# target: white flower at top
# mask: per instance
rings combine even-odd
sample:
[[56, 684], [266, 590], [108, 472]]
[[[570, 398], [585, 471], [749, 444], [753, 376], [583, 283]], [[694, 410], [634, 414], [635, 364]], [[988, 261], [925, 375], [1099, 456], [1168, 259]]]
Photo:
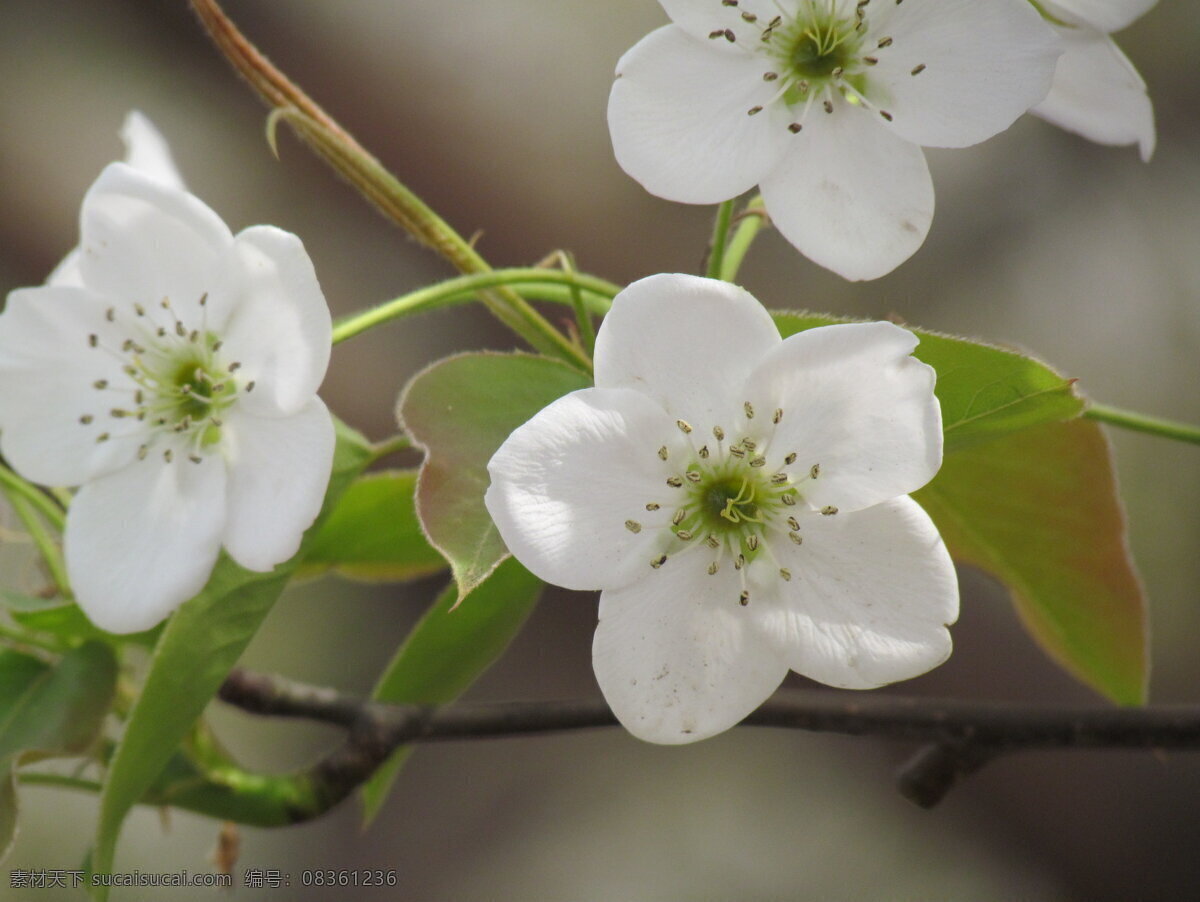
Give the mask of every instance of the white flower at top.
[[958, 591], [953, 565], [932, 520], [906, 495], [930, 481], [941, 464], [942, 431], [932, 369], [911, 356], [917, 337], [886, 322], [819, 327], [782, 340], [770, 316], [749, 293], [725, 283], [683, 275], [657, 275], [635, 282], [618, 295], [599, 332], [595, 352], [595, 386], [559, 398], [514, 432], [492, 458], [486, 504], [512, 554], [540, 578], [571, 589], [602, 589], [592, 660], [601, 691], [623, 725], [642, 739], [669, 744], [699, 740], [735, 725], [773, 692], [790, 669], [834, 687], [864, 689], [914, 677], [942, 663], [952, 651], [948, 627], [958, 616]]
[[1098, 143], [1114, 145], [1137, 144], [1142, 159], [1147, 162], [1153, 154], [1156, 138], [1153, 108], [1141, 76], [1109, 35], [1126, 27], [1156, 4], [1157, 0], [1039, 0], [1043, 9], [1059, 23], [1055, 25], [1064, 47], [1049, 94], [1031, 111], [1046, 120]]
[[759, 186], [773, 223], [804, 255], [850, 280], [884, 276], [905, 260], [925, 241], [934, 209], [933, 187], [921, 146], [960, 147], [977, 143], [1003, 130], [1047, 94], [1060, 49], [1053, 31], [1024, 0], [659, 0], [674, 23], [650, 33], [619, 60], [608, 109], [609, 127], [618, 164], [655, 196], [687, 203], [717, 203]]
[[79, 486], [68, 508], [64, 542], [68, 572], [78, 604], [97, 625], [114, 633], [148, 629], [203, 588], [221, 549], [249, 570], [266, 571], [292, 556], [319, 511], [331, 472], [334, 432], [330, 413], [316, 395], [330, 355], [331, 317], [301, 240], [274, 227], [252, 226], [235, 236], [212, 210], [182, 187], [160, 135], [141, 117], [133, 116], [124, 131], [134, 166], [116, 162], [107, 166], [83, 199], [80, 244], [45, 286], [12, 291], [0, 320], [0, 451], [27, 480], [50, 486]]

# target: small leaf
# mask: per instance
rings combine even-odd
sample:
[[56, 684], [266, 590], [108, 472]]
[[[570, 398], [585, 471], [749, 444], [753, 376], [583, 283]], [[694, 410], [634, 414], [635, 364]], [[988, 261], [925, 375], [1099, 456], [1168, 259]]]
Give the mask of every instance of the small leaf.
[[1009, 588], [1024, 626], [1054, 660], [1083, 682], [1119, 704], [1139, 704], [1145, 701], [1148, 677], [1146, 607], [1143, 590], [1127, 547], [1124, 515], [1118, 497], [1107, 441], [1097, 424], [1081, 419], [1065, 423], [1046, 424], [966, 447], [947, 456], [935, 480], [914, 496], [933, 518], [954, 557], [993, 574]]
[[429, 540], [450, 562], [461, 601], [486, 577], [508, 553], [482, 501], [489, 482], [486, 463], [513, 431], [558, 397], [591, 384], [587, 376], [556, 360], [524, 354], [470, 353], [447, 358], [430, 366], [409, 383], [398, 404], [398, 415], [405, 430], [427, 452], [417, 489], [417, 510]]
[[113, 646], [130, 643], [152, 648], [161, 631], [161, 625], [139, 633], [115, 635], [104, 631], [93, 625], [76, 603], [62, 598], [45, 599], [6, 593], [2, 604], [8, 607], [14, 620], [27, 629], [38, 632], [51, 634], [72, 644], [90, 640], [101, 641]]
[[335, 420], [338, 432], [332, 475], [320, 516], [295, 557], [264, 574], [242, 569], [223, 553], [204, 591], [183, 605], [168, 621], [157, 644], [144, 685], [128, 719], [125, 732], [112, 757], [101, 797], [100, 816], [93, 861], [97, 873], [111, 872], [116, 841], [125, 816], [151, 786], [250, 641], [296, 569], [310, 541], [339, 498], [370, 460], [370, 446], [362, 436]]
[[391, 470], [364, 475], [354, 482], [341, 498], [333, 512], [315, 535], [298, 574], [302, 577], [315, 576], [330, 569], [349, 579], [377, 582], [412, 580], [438, 572], [446, 568], [445, 559], [426, 541], [416, 514], [414, 501], [417, 473], [412, 470]]
[[64, 598], [58, 597], [43, 598], [3, 588], [0, 592], [0, 605], [12, 613], [24, 613], [39, 612], [59, 607], [68, 603]]
[[101, 643], [88, 643], [71, 650], [55, 666], [13, 650], [0, 650], [0, 857], [7, 853], [13, 839], [17, 816], [15, 770], [23, 757], [35, 753], [42, 757], [72, 755], [86, 751], [99, 735], [114, 696], [117, 673], [117, 666], [111, 650]]
[[[975, 442], [1042, 423], [1067, 420], [1080, 415], [1086, 405], [1074, 390], [1073, 383], [1034, 358], [991, 345], [910, 328], [921, 339], [913, 355], [933, 367], [937, 373], [936, 394], [941, 405], [946, 452], [950, 452]], [[782, 312], [772, 315], [784, 337], [817, 326], [855, 321], [825, 316]]]
[[[455, 607], [458, 592], [451, 585], [438, 598], [403, 643], [379, 681], [373, 695], [376, 700], [395, 703], [446, 704], [456, 699], [503, 653], [533, 610], [543, 585], [514, 559], [510, 558], [498, 566], [461, 605]], [[369, 822], [376, 815], [411, 748], [400, 748], [362, 788], [365, 819]]]

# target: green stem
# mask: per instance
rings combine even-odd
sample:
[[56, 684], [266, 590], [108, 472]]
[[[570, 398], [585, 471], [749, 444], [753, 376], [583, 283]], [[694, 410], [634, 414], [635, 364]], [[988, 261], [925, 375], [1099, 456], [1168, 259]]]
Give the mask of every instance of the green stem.
[[[596, 334], [590, 313], [584, 300], [582, 291], [576, 281], [572, 281], [568, 286], [570, 300], [575, 316], [575, 323], [580, 343], [590, 359], [594, 352]], [[556, 255], [563, 272], [572, 276], [577, 276], [578, 272], [573, 255], [567, 251], [557, 251]]]
[[60, 533], [65, 525], [65, 515], [62, 509], [50, 498], [5, 466], [0, 463], [0, 486], [11, 496], [16, 495], [25, 499], [45, 517]]
[[1145, 415], [1093, 402], [1084, 413], [1085, 417], [1127, 429], [1187, 443], [1200, 444], [1200, 427], [1179, 422]]
[[724, 267], [726, 250], [730, 228], [732, 222], [735, 200], [731, 199], [718, 205], [712, 236], [708, 250], [705, 276], [711, 278], [720, 278]]
[[412, 448], [412, 442], [409, 436], [402, 434], [398, 434], [387, 439], [372, 444], [370, 449], [372, 461], [378, 460], [390, 454]]
[[742, 263], [754, 240], [762, 229], [769, 225], [761, 195], [755, 195], [746, 205], [740, 215], [737, 227], [728, 243], [719, 276], [724, 281], [735, 282]]
[[[347, 145], [339, 135], [301, 113], [284, 111], [283, 115], [302, 134], [306, 134], [310, 144], [387, 215], [419, 240], [439, 253], [464, 274], [489, 274], [492, 269], [474, 247], [374, 158], [356, 145]], [[491, 289], [479, 289], [478, 298], [496, 318], [536, 350], [590, 371], [590, 364], [581, 351], [534, 309], [519, 293], [502, 283]]]
[[23, 645], [33, 648], [37, 648], [56, 655], [61, 655], [67, 648], [65, 643], [48, 640], [8, 626], [0, 623], [0, 637], [12, 644]]
[[19, 771], [17, 775], [19, 783], [26, 785], [43, 786], [70, 789], [97, 794], [102, 790], [102, 784], [95, 781], [62, 775], [48, 773], [24, 772]]
[[70, 597], [70, 585], [61, 551], [55, 538], [48, 530], [32, 504], [25, 495], [18, 494], [7, 484], [0, 484], [0, 488], [4, 491], [14, 511], [20, 519], [34, 544], [37, 548], [59, 593], [66, 597]]
[[491, 271], [483, 274], [462, 276], [420, 289], [365, 311], [345, 317], [334, 326], [332, 343], [337, 344], [391, 320], [474, 299], [481, 290], [500, 285], [517, 287], [522, 292], [538, 299], [571, 304], [573, 289], [584, 293], [585, 302], [593, 313], [605, 313], [609, 307], [608, 302], [619, 291], [618, 287], [601, 279], [583, 274], [535, 268], [516, 268]]
[[[192, 0], [193, 8], [224, 55], [273, 109], [268, 125], [268, 138], [274, 148], [274, 128], [279, 119], [286, 119], [306, 143], [388, 217], [465, 274], [487, 273], [491, 268], [474, 247], [398, 179], [278, 68], [271, 64], [238, 29], [214, 0]], [[588, 372], [591, 364], [581, 349], [556, 330], [519, 294], [504, 285], [480, 292], [480, 300], [494, 316], [540, 352], [563, 359]]]

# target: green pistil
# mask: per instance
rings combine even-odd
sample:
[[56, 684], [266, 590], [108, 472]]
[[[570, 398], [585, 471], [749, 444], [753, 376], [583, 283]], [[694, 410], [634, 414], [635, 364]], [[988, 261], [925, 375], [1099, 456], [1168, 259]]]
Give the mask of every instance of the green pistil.
[[720, 517], [735, 525], [745, 522], [763, 523], [756, 500], [755, 488], [748, 478], [743, 477], [735, 493], [731, 491], [734, 479], [727, 479], [711, 487], [706, 494], [705, 499], [710, 514], [715, 513]]
[[176, 429], [192, 433], [200, 448], [216, 444], [221, 438], [219, 414], [232, 404], [237, 393], [237, 385], [229, 370], [218, 363], [212, 350], [216, 341], [215, 336], [207, 335], [202, 343], [189, 342], [179, 353], [170, 355], [163, 366], [153, 368], [157, 373], [146, 370], [158, 399], [153, 405], [154, 415]]
[[820, 35], [810, 31], [805, 31], [799, 37], [788, 55], [792, 70], [801, 78], [816, 81], [830, 77], [834, 71], [840, 67], [844, 69], [849, 60], [840, 49], [840, 42], [824, 42]]
[[773, 515], [783, 506], [782, 496], [796, 492], [790, 484], [775, 485], [758, 469], [753, 469], [735, 459], [715, 468], [702, 470], [698, 461], [691, 466], [702, 473], [700, 481], [695, 484], [684, 508], [687, 513], [677, 527], [696, 535], [710, 534], [746, 551], [749, 536], [762, 537], [764, 529]]
[[863, 38], [857, 18], [832, 19], [812, 8], [806, 10], [802, 7], [796, 20], [777, 35], [770, 47], [779, 62], [780, 73], [790, 83], [782, 98], [790, 106], [806, 103], [812, 95], [818, 96], [840, 80], [848, 82], [857, 92], [862, 90], [860, 50]]

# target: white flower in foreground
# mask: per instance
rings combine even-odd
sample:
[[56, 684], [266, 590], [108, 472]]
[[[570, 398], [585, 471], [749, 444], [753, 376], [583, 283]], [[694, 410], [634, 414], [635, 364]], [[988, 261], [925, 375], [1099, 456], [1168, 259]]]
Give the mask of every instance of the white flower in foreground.
[[620, 59], [609, 103], [608, 121], [616, 158], [623, 169], [656, 196], [687, 203], [717, 203], [759, 186], [773, 223], [805, 256], [849, 279], [871, 279], [889, 273], [922, 245], [933, 217], [934, 193], [921, 146], [960, 147], [977, 143], [1003, 130], [1047, 94], [1059, 48], [1054, 32], [1024, 0], [743, 0], [659, 0], [674, 23], [652, 32]]
[[906, 494], [929, 482], [941, 465], [941, 420], [931, 368], [910, 356], [917, 337], [889, 323], [833, 325], [782, 339], [769, 315], [748, 292], [720, 282], [680, 275], [657, 275], [634, 283], [618, 295], [600, 330], [595, 350], [595, 387], [564, 395], [514, 432], [492, 459], [486, 504], [512, 554], [540, 578], [575, 590], [602, 589], [592, 660], [600, 687], [619, 720], [639, 738], [674, 744], [705, 738], [736, 724], [769, 696], [790, 669], [834, 687], [870, 688], [919, 675], [944, 661], [952, 649], [947, 626], [957, 618], [958, 594], [953, 564], [931, 519]]
[[1058, 64], [1049, 95], [1031, 111], [1050, 122], [1098, 143], [1113, 145], [1138, 144], [1142, 161], [1148, 161], [1153, 154], [1156, 138], [1153, 108], [1141, 76], [1108, 34], [1126, 27], [1156, 4], [1157, 0], [1040, 0], [1046, 12], [1064, 24], [1056, 27], [1065, 48]]
[[12, 291], [0, 320], [0, 450], [11, 465], [29, 480], [49, 486], [81, 486], [69, 505], [64, 541], [67, 568], [78, 604], [97, 625], [115, 633], [152, 627], [205, 585], [222, 546], [242, 566], [264, 572], [292, 556], [319, 510], [331, 471], [334, 435], [331, 417], [316, 393], [328, 365], [331, 317], [300, 239], [272, 227], [256, 226], [234, 236], [212, 209], [168, 179], [113, 162], [86, 194], [81, 213], [81, 245], [56, 273], [54, 285]]

